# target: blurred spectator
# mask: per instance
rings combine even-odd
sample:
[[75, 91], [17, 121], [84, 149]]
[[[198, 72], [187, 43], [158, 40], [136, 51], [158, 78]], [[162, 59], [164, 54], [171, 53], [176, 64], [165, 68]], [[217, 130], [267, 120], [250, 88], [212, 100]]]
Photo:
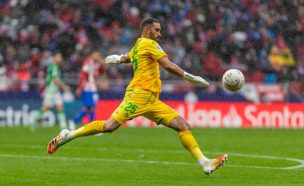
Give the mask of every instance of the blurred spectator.
[[20, 84], [20, 91], [25, 92], [29, 90], [30, 89], [29, 84], [29, 80], [31, 79], [31, 75], [27, 66], [27, 64], [21, 64], [19, 68], [17, 74], [18, 78], [16, 78], [20, 81], [18, 81]]
[[[219, 81], [224, 71], [229, 68], [237, 68], [245, 72], [247, 81], [274, 83], [279, 82], [283, 79], [298, 82], [303, 82], [304, 76], [304, 7], [301, 1], [291, 0], [232, 0], [226, 1], [208, 0], [209, 4], [202, 4], [207, 1], [190, 0], [177, 1], [153, 0], [144, 1], [136, 0], [91, 0], [87, 1], [73, 0], [54, 1], [50, 0], [1, 0], [0, 5], [0, 56], [2, 56], [2, 72], [5, 68], [6, 75], [12, 78], [25, 63], [31, 78], [38, 78], [50, 62], [50, 53], [58, 50], [63, 53], [65, 60], [63, 71], [63, 77], [77, 79], [80, 69], [81, 60], [93, 49], [97, 47], [106, 55], [118, 52], [123, 53], [129, 50], [138, 34], [138, 25], [143, 17], [152, 16], [160, 19], [164, 30], [161, 44], [166, 49], [170, 58], [185, 69], [206, 77], [210, 80]], [[131, 78], [130, 67], [114, 66], [106, 70], [106, 78], [119, 80]], [[162, 79], [174, 79], [175, 77], [162, 72]]]
[[295, 64], [294, 58], [293, 57], [289, 48], [286, 44], [282, 36], [279, 36], [275, 41], [273, 46], [271, 48], [269, 55], [269, 60], [272, 64], [272, 65], [278, 72], [284, 66], [294, 66]]
[[207, 78], [214, 81], [218, 81], [220, 76], [219, 74], [223, 74], [224, 73], [223, 64], [221, 60], [213, 53], [215, 52], [209, 51], [205, 57], [204, 57], [203, 61], [204, 61], [202, 66], [202, 70]]

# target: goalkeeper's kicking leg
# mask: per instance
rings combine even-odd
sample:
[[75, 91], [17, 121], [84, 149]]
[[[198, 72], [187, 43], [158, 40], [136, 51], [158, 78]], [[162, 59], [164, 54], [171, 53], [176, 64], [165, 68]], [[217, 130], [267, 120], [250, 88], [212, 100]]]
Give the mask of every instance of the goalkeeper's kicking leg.
[[[210, 174], [223, 165], [228, 156], [225, 154], [215, 159], [209, 159], [204, 156], [199, 147], [195, 139], [190, 131], [190, 127], [182, 117], [178, 116], [173, 119], [169, 124], [168, 127], [172, 128], [178, 132], [182, 143], [184, 146], [192, 155], [198, 162], [202, 167], [205, 174]], [[103, 120], [99, 121], [94, 121], [74, 131], [62, 130], [59, 135], [50, 141], [48, 145], [48, 153], [51, 154], [55, 152], [59, 147], [68, 142], [78, 137], [85, 136], [93, 135], [99, 133], [112, 132], [120, 127], [121, 125], [111, 117], [106, 121]]]
[[204, 156], [190, 130], [190, 126], [187, 123], [182, 117], [178, 116], [173, 119], [168, 126], [168, 127], [172, 128], [178, 132], [179, 134], [180, 139], [183, 145], [192, 155], [198, 162], [202, 167], [203, 170], [205, 174], [209, 175], [217, 169], [222, 166], [227, 159], [227, 155], [225, 154], [215, 159], [209, 159]]
[[49, 142], [47, 149], [49, 154], [51, 154], [55, 152], [59, 147], [72, 140], [79, 137], [93, 135], [99, 133], [112, 132], [122, 126], [111, 117], [106, 121], [102, 120], [97, 120], [90, 123], [84, 126], [73, 131], [70, 131], [66, 129], [62, 130], [58, 135]]

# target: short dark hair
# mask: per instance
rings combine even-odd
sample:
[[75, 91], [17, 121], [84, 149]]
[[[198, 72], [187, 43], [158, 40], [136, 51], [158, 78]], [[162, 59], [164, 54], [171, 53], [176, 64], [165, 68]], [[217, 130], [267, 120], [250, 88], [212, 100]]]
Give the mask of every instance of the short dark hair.
[[57, 50], [53, 51], [52, 54], [53, 56], [58, 55], [62, 55], [61, 51]]
[[146, 17], [148, 18], [144, 18], [141, 23], [140, 26], [140, 31], [142, 32], [144, 27], [149, 26], [150, 26], [154, 23], [157, 22], [155, 23], [159, 23], [161, 22], [157, 19], [150, 17]]

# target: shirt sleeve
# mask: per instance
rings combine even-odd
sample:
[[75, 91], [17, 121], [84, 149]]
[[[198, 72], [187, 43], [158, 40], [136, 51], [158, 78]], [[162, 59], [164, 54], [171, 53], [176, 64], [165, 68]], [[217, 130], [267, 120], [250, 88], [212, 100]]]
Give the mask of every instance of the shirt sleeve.
[[84, 64], [82, 68], [82, 71], [87, 73], [89, 69], [89, 65], [88, 64]]
[[149, 43], [149, 50], [151, 54], [153, 59], [156, 61], [162, 57], [164, 56], [168, 56], [167, 55], [161, 47], [157, 42], [153, 41], [150, 45]]

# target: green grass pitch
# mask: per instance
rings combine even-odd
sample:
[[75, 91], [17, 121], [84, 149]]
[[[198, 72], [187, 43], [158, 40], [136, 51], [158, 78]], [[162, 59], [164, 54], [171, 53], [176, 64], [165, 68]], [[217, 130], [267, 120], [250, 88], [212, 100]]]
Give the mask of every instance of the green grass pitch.
[[83, 185], [87, 186], [94, 185], [125, 185], [136, 186], [155, 185], [159, 186], [166, 185], [178, 186], [203, 185], [234, 185], [285, 185], [304, 185], [304, 131], [293, 129], [196, 129], [192, 130], [201, 148], [210, 159], [226, 152], [229, 156], [226, 165], [210, 176], [204, 175], [197, 163], [182, 146], [175, 131], [165, 128], [122, 128], [114, 133], [80, 138], [65, 145], [52, 155], [48, 155], [46, 149], [48, 141], [58, 133], [58, 128], [38, 128], [36, 132], [32, 133], [26, 128], [16, 128], [0, 127], [0, 185], [23, 185], [65, 185]]

